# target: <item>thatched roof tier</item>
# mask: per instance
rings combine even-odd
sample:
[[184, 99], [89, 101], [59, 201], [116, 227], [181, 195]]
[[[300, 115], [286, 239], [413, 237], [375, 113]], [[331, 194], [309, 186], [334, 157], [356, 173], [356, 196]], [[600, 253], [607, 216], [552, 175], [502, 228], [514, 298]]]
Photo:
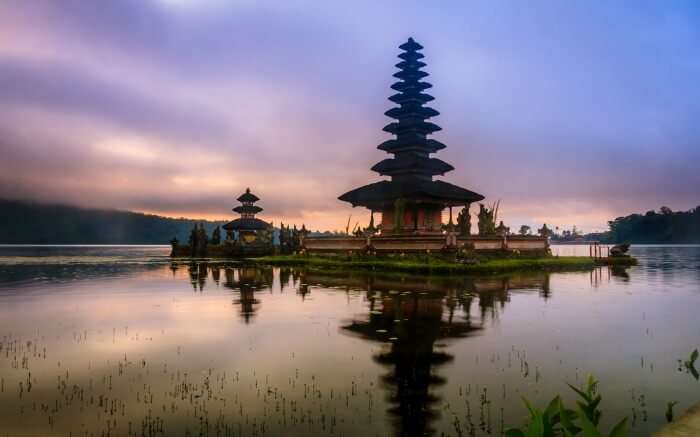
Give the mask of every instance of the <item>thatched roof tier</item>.
[[256, 214], [264, 210], [263, 209], [263, 208], [253, 205], [245, 204], [236, 207], [232, 209], [233, 211], [238, 213], [241, 214]]
[[249, 202], [253, 203], [258, 201], [259, 200], [260, 200], [257, 196], [251, 193], [249, 188], [247, 188], [245, 193], [244, 193], [236, 199], [240, 202]]
[[[392, 85], [391, 84], [391, 88], [402, 93], [411, 91], [412, 93], [416, 93], [432, 87], [431, 83], [423, 82], [414, 82], [400, 81], [402, 82], [397, 82]], [[432, 96], [426, 95], [432, 100], [433, 100]], [[392, 100], [393, 96], [388, 99]]]
[[225, 230], [229, 231], [233, 231], [264, 230], [270, 228], [271, 226], [270, 224], [262, 220], [255, 218], [240, 218], [232, 221], [222, 226]]
[[380, 144], [377, 148], [390, 153], [395, 153], [401, 151], [412, 151], [417, 150], [429, 153], [434, 153], [446, 147], [443, 143], [432, 139], [427, 140], [416, 134], [412, 136], [408, 135], [404, 135], [401, 140], [397, 139], [388, 140]]
[[434, 100], [434, 98], [427, 94], [421, 93], [409, 95], [402, 93], [392, 95], [389, 100], [401, 105], [408, 105], [412, 104], [416, 105], [420, 105], [428, 102]]
[[373, 210], [379, 210], [393, 206], [394, 202], [399, 199], [411, 200], [424, 203], [430, 203], [446, 207], [466, 205], [483, 200], [485, 196], [446, 182], [437, 180], [425, 180], [417, 179], [408, 181], [382, 181], [357, 188], [342, 195], [339, 199], [350, 203], [354, 206], [363, 206]]
[[397, 119], [412, 118], [424, 119], [437, 116], [439, 112], [431, 108], [414, 105], [406, 105], [403, 107], [396, 107], [389, 110], [385, 112], [386, 116]]
[[443, 175], [455, 168], [451, 165], [437, 158], [430, 158], [413, 154], [406, 153], [391, 159], [386, 159], [374, 165], [371, 169], [381, 175], [389, 175], [389, 176], [410, 174], [419, 175], [430, 175], [428, 176]]
[[394, 122], [386, 125], [383, 129], [386, 132], [399, 136], [405, 133], [419, 133], [425, 135], [441, 130], [440, 127], [433, 123], [422, 121], [406, 121], [402, 120], [398, 123]]

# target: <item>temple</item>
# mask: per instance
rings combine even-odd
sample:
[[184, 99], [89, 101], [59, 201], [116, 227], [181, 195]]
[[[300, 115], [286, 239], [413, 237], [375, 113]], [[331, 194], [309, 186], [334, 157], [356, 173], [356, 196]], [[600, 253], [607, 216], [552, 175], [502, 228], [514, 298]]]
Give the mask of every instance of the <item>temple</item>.
[[233, 240], [235, 231], [238, 233], [238, 239], [248, 243], [252, 242], [256, 240], [258, 231], [268, 230], [272, 225], [255, 217], [255, 215], [263, 210], [261, 207], [254, 205], [260, 199], [247, 188], [245, 192], [236, 199], [242, 204], [231, 210], [240, 214], [240, 218], [235, 219], [223, 226], [227, 233], [227, 240]]
[[216, 226], [211, 233], [211, 239], [202, 222], [194, 225], [187, 244], [181, 244], [176, 237], [171, 242], [172, 250], [171, 257], [222, 258], [244, 258], [266, 256], [276, 254], [290, 254], [302, 250], [302, 240], [309, 233], [303, 224], [300, 230], [295, 227], [285, 226], [281, 223], [277, 230], [271, 224], [255, 216], [264, 210], [255, 204], [260, 200], [248, 187], [245, 192], [236, 199], [241, 203], [232, 209], [239, 217], [221, 226], [226, 231], [226, 237], [222, 241], [220, 226]]
[[438, 115], [438, 111], [423, 105], [435, 99], [424, 91], [433, 85], [421, 80], [429, 74], [420, 70], [427, 65], [420, 60], [425, 56], [418, 52], [424, 47], [410, 39], [399, 47], [404, 51], [398, 56], [401, 60], [396, 66], [400, 70], [393, 75], [400, 80], [390, 87], [398, 92], [388, 99], [398, 105], [384, 113], [395, 120], [382, 129], [396, 137], [379, 144], [378, 148], [394, 156], [373, 165], [372, 170], [391, 179], [359, 187], [340, 196], [340, 200], [370, 209], [373, 215], [375, 211], [381, 213], [381, 231], [382, 235], [397, 234], [429, 235], [442, 233], [442, 211], [453, 206], [468, 206], [483, 199], [482, 195], [447, 182], [432, 179], [454, 169], [451, 165], [430, 155], [446, 147], [443, 143], [427, 137], [442, 128], [427, 120]]

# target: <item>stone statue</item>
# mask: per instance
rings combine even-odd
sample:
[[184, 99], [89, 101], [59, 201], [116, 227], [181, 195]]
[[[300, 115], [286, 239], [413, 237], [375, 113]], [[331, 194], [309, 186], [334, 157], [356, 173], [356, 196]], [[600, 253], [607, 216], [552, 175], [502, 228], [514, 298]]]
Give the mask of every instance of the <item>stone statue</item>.
[[459, 236], [465, 237], [471, 235], [471, 217], [469, 213], [469, 206], [465, 206], [458, 214], [457, 219], [457, 224], [458, 232]]
[[505, 226], [503, 221], [500, 221], [499, 225], [495, 230], [497, 235], [503, 237], [507, 236], [510, 232], [510, 227]]
[[256, 242], [262, 244], [268, 245], [272, 245], [273, 239], [273, 230], [271, 226], [270, 228], [264, 229], [257, 231], [257, 235]]
[[494, 216], [495, 208], [489, 209], [482, 204], [479, 204], [480, 208], [478, 215], [478, 227], [480, 236], [491, 236], [496, 235], [495, 217]]

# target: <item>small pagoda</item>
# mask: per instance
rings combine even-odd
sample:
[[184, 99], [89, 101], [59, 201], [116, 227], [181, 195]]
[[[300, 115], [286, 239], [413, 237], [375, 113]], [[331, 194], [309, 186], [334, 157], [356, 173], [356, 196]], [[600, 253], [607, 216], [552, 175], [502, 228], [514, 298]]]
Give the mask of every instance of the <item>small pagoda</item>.
[[425, 56], [418, 51], [424, 48], [410, 37], [407, 42], [398, 47], [404, 52], [397, 56], [402, 60], [395, 66], [400, 70], [392, 76], [400, 79], [390, 87], [398, 92], [388, 99], [398, 105], [384, 113], [395, 120], [382, 129], [396, 137], [379, 144], [378, 148], [394, 156], [373, 165], [372, 170], [391, 179], [363, 186], [343, 194], [339, 199], [355, 206], [362, 206], [371, 210], [373, 223], [374, 212], [381, 212], [381, 234], [438, 234], [442, 232], [442, 210], [456, 206], [464, 206], [468, 208], [470, 204], [485, 199], [482, 195], [440, 180], [433, 180], [434, 176], [442, 175], [454, 169], [451, 165], [430, 155], [446, 147], [443, 143], [427, 137], [442, 128], [426, 120], [439, 115], [438, 111], [423, 105], [435, 99], [424, 91], [433, 85], [421, 80], [429, 74], [420, 70], [427, 65], [420, 60]]
[[238, 232], [238, 239], [243, 242], [250, 243], [257, 239], [258, 232], [269, 229], [272, 226], [268, 223], [255, 217], [255, 215], [263, 210], [261, 207], [254, 205], [260, 199], [247, 188], [245, 192], [236, 199], [242, 204], [231, 210], [240, 214], [240, 217], [224, 225], [223, 228], [227, 233], [227, 240], [234, 240], [234, 232]]

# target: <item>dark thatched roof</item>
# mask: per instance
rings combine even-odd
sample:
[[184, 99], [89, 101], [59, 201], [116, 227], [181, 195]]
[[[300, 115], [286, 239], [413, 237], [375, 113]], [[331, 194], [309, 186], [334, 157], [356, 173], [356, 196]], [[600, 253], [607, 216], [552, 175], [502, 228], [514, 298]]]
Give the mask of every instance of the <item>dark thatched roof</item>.
[[256, 214], [262, 211], [264, 209], [260, 207], [253, 205], [239, 205], [231, 210], [240, 214]]
[[223, 228], [228, 231], [229, 230], [234, 230], [238, 231], [243, 230], [245, 231], [250, 230], [261, 230], [268, 229], [271, 225], [265, 221], [255, 218], [240, 218], [232, 221], [224, 225]]
[[381, 175], [396, 175], [409, 174], [428, 175], [432, 176], [437, 175], [442, 175], [454, 169], [454, 167], [439, 159], [420, 156], [413, 154], [407, 153], [399, 155], [395, 158], [386, 159], [381, 161], [372, 167], [373, 171], [377, 172]]
[[258, 197], [251, 193], [249, 188], [247, 188], [245, 193], [238, 197], [237, 200], [240, 202], [256, 202], [261, 199], [258, 198]]
[[393, 205], [396, 200], [400, 199], [413, 200], [430, 203], [441, 204], [445, 206], [452, 206], [465, 205], [483, 200], [484, 196], [452, 184], [438, 180], [426, 180], [416, 179], [407, 181], [382, 181], [360, 187], [341, 195], [339, 199], [350, 203], [354, 206], [362, 206], [376, 210]]

